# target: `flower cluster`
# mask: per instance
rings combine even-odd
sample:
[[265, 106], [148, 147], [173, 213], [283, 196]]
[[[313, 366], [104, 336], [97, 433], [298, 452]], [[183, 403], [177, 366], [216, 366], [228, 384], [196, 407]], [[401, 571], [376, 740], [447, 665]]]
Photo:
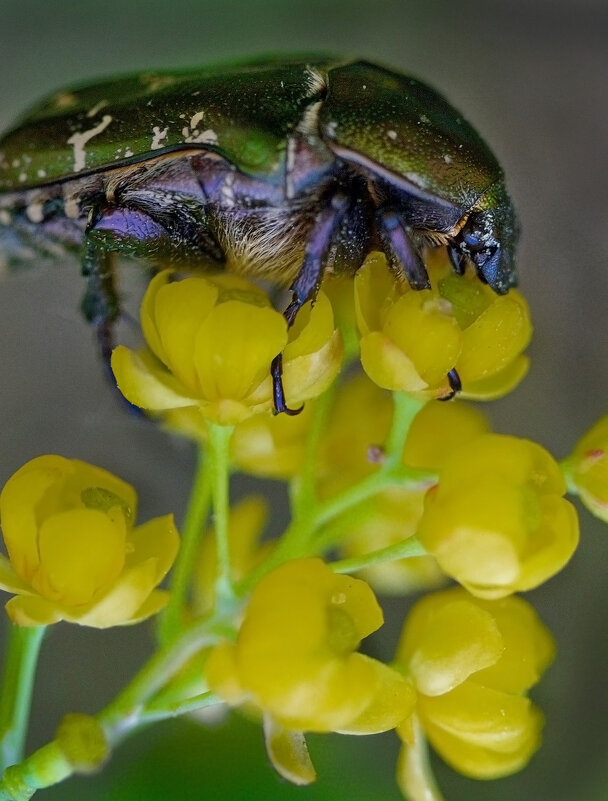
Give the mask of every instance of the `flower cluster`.
[[257, 412], [270, 409], [272, 405], [272, 386], [269, 369], [272, 359], [282, 352], [284, 385], [288, 404], [295, 407], [326, 389], [339, 369], [342, 352], [340, 337], [334, 328], [332, 311], [328, 300], [321, 293], [313, 310], [309, 306], [301, 311], [296, 323], [289, 331], [282, 315], [273, 309], [266, 294], [245, 279], [227, 274], [208, 278], [196, 276], [172, 282], [170, 270], [157, 274], [150, 284], [141, 306], [141, 323], [148, 350], [139, 354], [119, 345], [112, 354], [112, 367], [120, 390], [131, 403], [154, 413], [188, 409], [199, 414], [186, 417], [185, 426], [203, 427], [203, 418], [222, 424], [231, 425]]
[[382, 612], [369, 586], [361, 580], [335, 574], [319, 559], [303, 559], [286, 563], [261, 579], [254, 589], [235, 643], [225, 642], [212, 650], [205, 668], [210, 688], [232, 705], [252, 704], [276, 723], [290, 731], [340, 732], [354, 734], [371, 734], [391, 729], [412, 712], [414, 696], [410, 685], [397, 671], [356, 651], [361, 641], [383, 624]]
[[135, 623], [157, 613], [167, 603], [167, 593], [156, 588], [171, 567], [178, 549], [178, 535], [171, 515], [135, 527], [137, 497], [131, 486], [106, 471], [83, 462], [56, 456], [43, 456], [28, 462], [7, 481], [0, 496], [0, 521], [9, 559], [0, 555], [0, 589], [16, 594], [5, 606], [13, 622], [23, 626], [37, 626], [64, 620], [98, 628]]
[[[460, 587], [429, 595], [415, 605], [406, 623], [396, 657], [397, 665], [410, 677], [417, 691], [416, 712], [424, 732], [440, 755], [458, 771], [477, 779], [497, 778], [521, 769], [539, 746], [543, 716], [525, 695], [537, 682], [554, 657], [554, 644], [551, 635], [528, 603], [514, 596], [495, 601], [475, 599]], [[410, 721], [404, 721], [397, 730], [405, 744], [399, 766], [399, 782], [407, 794], [419, 780], [412, 767], [418, 745]]]
[[372, 254], [355, 278], [355, 297], [358, 323], [361, 334], [361, 363], [371, 379], [383, 387], [435, 398], [448, 397], [452, 390], [447, 375], [455, 368], [460, 378], [464, 397], [480, 400], [501, 397], [515, 387], [528, 371], [528, 359], [521, 354], [530, 340], [531, 328], [528, 306], [516, 289], [503, 296], [498, 296], [472, 274], [455, 276], [443, 251], [432, 251], [427, 260], [431, 289], [418, 291], [398, 286], [388, 268], [384, 254]]
[[[168, 270], [151, 280], [140, 310], [146, 349], [115, 348], [111, 364], [121, 393], [164, 426], [194, 439], [201, 449], [193, 496], [184, 520], [182, 548], [170, 515], [135, 527], [137, 498], [132, 487], [98, 467], [56, 456], [35, 458], [10, 478], [0, 496], [0, 521], [9, 558], [0, 556], [0, 588], [15, 594], [6, 607], [12, 621], [28, 629], [61, 620], [100, 628], [137, 622], [166, 607], [158, 628], [160, 653], [103, 714], [74, 728], [99, 736], [99, 760], [128, 727], [222, 703], [262, 720], [269, 758], [282, 776], [302, 785], [316, 778], [304, 737], [306, 733], [372, 734], [395, 729], [402, 743], [397, 779], [407, 798], [438, 799], [424, 754], [426, 739], [453, 768], [479, 780], [504, 776], [524, 767], [540, 744], [543, 716], [527, 696], [554, 657], [553, 639], [530, 605], [513, 594], [536, 587], [565, 567], [579, 542], [578, 515], [564, 496], [568, 487], [598, 516], [608, 521], [608, 417], [590, 429], [560, 466], [540, 444], [492, 432], [482, 412], [459, 399], [444, 404], [460, 381], [463, 397], [478, 400], [501, 397], [518, 384], [529, 367], [524, 351], [532, 334], [528, 307], [516, 290], [499, 297], [471, 271], [457, 277], [439, 247], [426, 257], [431, 287], [418, 292], [394, 280], [383, 254], [371, 253], [353, 281], [338, 278], [299, 312], [291, 328], [259, 287], [236, 275], [178, 277]], [[406, 621], [393, 664], [387, 664], [360, 651], [362, 641], [382, 626], [385, 617], [374, 591], [396, 594], [442, 586], [452, 578], [461, 585], [428, 595], [416, 603]], [[230, 471], [288, 482], [292, 519], [280, 539], [264, 539], [268, 505], [255, 496], [229, 507]], [[298, 416], [273, 415], [272, 360], [281, 353], [287, 406], [305, 408]], [[41, 756], [41, 777], [66, 775], [65, 747], [51, 772]], [[363, 371], [350, 369], [337, 379], [344, 352], [351, 363], [359, 353]], [[170, 594], [158, 587], [178, 554]], [[14, 780], [26, 784], [36, 772], [30, 762]]]

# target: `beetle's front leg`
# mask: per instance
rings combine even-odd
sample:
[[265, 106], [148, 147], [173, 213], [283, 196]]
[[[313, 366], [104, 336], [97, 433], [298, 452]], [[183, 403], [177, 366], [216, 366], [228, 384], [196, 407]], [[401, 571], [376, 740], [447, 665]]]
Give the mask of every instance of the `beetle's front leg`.
[[[348, 207], [348, 198], [339, 192], [332, 197], [330, 204], [320, 212], [310, 233], [306, 247], [303, 263], [291, 287], [292, 299], [283, 313], [289, 327], [292, 325], [300, 308], [310, 299], [314, 301], [321, 283], [327, 255]], [[299, 414], [303, 407], [294, 410], [287, 407], [282, 380], [282, 354], [278, 354], [272, 361], [271, 372], [273, 383], [273, 394], [275, 413]]]
[[396, 276], [406, 277], [411, 287], [416, 290], [430, 289], [430, 281], [425, 266], [419, 253], [411, 238], [411, 232], [397, 213], [389, 209], [381, 209], [378, 213], [380, 236], [383, 242], [391, 269]]

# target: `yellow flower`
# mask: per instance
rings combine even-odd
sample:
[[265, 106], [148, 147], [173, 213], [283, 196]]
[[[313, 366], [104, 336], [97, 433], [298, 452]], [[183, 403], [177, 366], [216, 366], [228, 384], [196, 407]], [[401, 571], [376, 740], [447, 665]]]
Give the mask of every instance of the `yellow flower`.
[[579, 440], [570, 456], [566, 461], [565, 468], [569, 482], [587, 508], [597, 517], [608, 523], [608, 414], [602, 418]]
[[461, 379], [464, 398], [489, 399], [503, 396], [517, 385], [528, 370], [528, 359], [521, 354], [530, 340], [531, 328], [528, 306], [516, 289], [503, 296], [498, 296], [471, 273], [461, 276], [453, 274], [445, 254], [438, 250], [429, 252], [427, 262], [432, 289], [417, 291], [397, 285], [387, 266], [385, 255], [372, 253], [355, 277], [355, 298], [358, 324], [361, 335], [361, 361], [367, 374], [381, 387], [403, 391], [422, 397], [445, 397], [451, 392], [447, 376], [455, 367]]
[[121, 345], [112, 354], [112, 367], [120, 390], [132, 404], [156, 413], [193, 407], [205, 418], [221, 424], [234, 424], [252, 414], [272, 408], [272, 384], [269, 372], [271, 361], [278, 353], [283, 352], [283, 379], [288, 404], [293, 407], [325, 390], [339, 369], [342, 351], [340, 337], [334, 328], [331, 307], [327, 298], [320, 293], [313, 310], [309, 305], [302, 309], [290, 332], [282, 315], [272, 308], [266, 295], [254, 285], [237, 276], [225, 274], [210, 278], [196, 276], [171, 282], [171, 271], [164, 271], [151, 281], [141, 306], [141, 325], [149, 350], [139, 355]]
[[286, 563], [265, 576], [254, 589], [236, 643], [222, 643], [212, 651], [207, 664], [206, 674], [210, 688], [232, 705], [252, 702], [280, 725], [291, 731], [341, 732], [355, 734], [375, 733], [393, 728], [412, 712], [413, 694], [408, 683], [399, 673], [380, 662], [356, 652], [360, 641], [382, 625], [382, 612], [369, 586], [363, 581], [335, 573], [318, 558], [309, 558]]
[[418, 537], [429, 553], [434, 555], [442, 569], [479, 597], [496, 598], [537, 586], [562, 569], [574, 552], [579, 538], [578, 519], [574, 507], [562, 497], [566, 489], [559, 467], [548, 452], [536, 443], [514, 437], [486, 434], [475, 438], [464, 446], [452, 451], [441, 467], [438, 486], [427, 492], [424, 512], [419, 526]]
[[[441, 756], [458, 771], [476, 779], [490, 779], [507, 775], [524, 767], [539, 746], [543, 716], [525, 695], [537, 682], [554, 657], [554, 643], [550, 633], [527, 602], [513, 596], [495, 601], [488, 601], [472, 598], [463, 588], [453, 588], [426, 597], [413, 608], [406, 623], [396, 657], [397, 664], [411, 677], [418, 693], [417, 714], [428, 739]], [[397, 729], [404, 741], [404, 753], [400, 761], [401, 784], [405, 791], [412, 777], [406, 773], [408, 749], [417, 746], [412, 740], [412, 728], [404, 725]]]
[[137, 497], [131, 486], [106, 471], [80, 461], [49, 455], [29, 461], [8, 480], [0, 496], [0, 521], [9, 559], [0, 556], [0, 588], [16, 595], [5, 606], [14, 623], [25, 626], [41, 625], [65, 620], [98, 628], [135, 623], [159, 611], [166, 603], [169, 594], [156, 588], [171, 567], [178, 548], [178, 535], [171, 515], [155, 519], [135, 528]]

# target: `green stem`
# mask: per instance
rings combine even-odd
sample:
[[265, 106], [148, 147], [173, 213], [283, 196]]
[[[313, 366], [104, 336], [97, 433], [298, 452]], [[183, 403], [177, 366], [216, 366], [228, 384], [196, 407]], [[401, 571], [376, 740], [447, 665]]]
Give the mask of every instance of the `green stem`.
[[140, 717], [146, 704], [158, 690], [168, 683], [175, 674], [196, 654], [203, 648], [216, 642], [220, 639], [231, 634], [223, 625], [213, 621], [197, 621], [185, 630], [167, 645], [158, 651], [124, 690], [103, 710], [97, 716], [98, 722], [102, 725], [109, 743], [113, 745], [120, 741], [129, 730], [140, 724]]
[[401, 392], [393, 392], [393, 404], [394, 408], [393, 417], [391, 428], [385, 444], [385, 452], [388, 459], [394, 463], [400, 463], [402, 458], [406, 439], [413, 420], [418, 413], [427, 402], [426, 400], [418, 399]]
[[8, 766], [19, 762], [22, 758], [29, 717], [34, 682], [39, 652], [45, 630], [45, 626], [33, 627], [22, 627], [11, 625], [8, 640], [8, 648], [5, 658], [4, 672], [0, 697], [0, 770], [2, 771]]
[[234, 597], [229, 537], [229, 488], [230, 466], [230, 443], [234, 427], [208, 422], [210, 468], [212, 478], [213, 519], [216, 542], [218, 569], [216, 588], [217, 605], [220, 610], [224, 604], [230, 605]]
[[330, 565], [334, 572], [341, 573], [351, 573], [375, 565], [387, 562], [391, 562], [399, 559], [423, 556], [427, 554], [426, 550], [415, 537], [410, 537], [400, 542], [386, 547], [360, 556], [343, 559], [331, 563]]
[[182, 531], [181, 545], [172, 575], [170, 600], [160, 619], [158, 632], [159, 642], [164, 645], [180, 631], [189, 585], [195, 566], [201, 537], [209, 510], [211, 498], [211, 478], [203, 448], [199, 448], [196, 472]]
[[268, 558], [238, 586], [238, 595], [245, 595], [263, 575], [286, 561], [321, 550], [318, 543], [326, 541], [324, 537], [314, 543], [313, 539], [319, 529], [388, 488], [398, 485], [410, 488], [429, 486], [437, 481], [436, 473], [407, 467], [401, 462], [405, 441], [412, 421], [425, 402], [401, 393], [393, 393], [395, 407], [392, 426], [386, 441], [384, 462], [377, 471], [332, 497], [320, 503], [313, 504], [306, 514], [291, 523]]

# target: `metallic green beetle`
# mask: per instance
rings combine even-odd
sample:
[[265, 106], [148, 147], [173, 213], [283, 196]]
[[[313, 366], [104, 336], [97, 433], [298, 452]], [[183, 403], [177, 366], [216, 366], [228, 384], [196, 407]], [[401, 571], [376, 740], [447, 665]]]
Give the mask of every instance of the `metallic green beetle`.
[[[498, 162], [478, 134], [443, 97], [417, 80], [364, 61], [313, 59], [258, 61], [238, 66], [136, 75], [56, 93], [0, 140], [0, 249], [10, 262], [34, 254], [80, 249], [87, 286], [82, 309], [96, 326], [104, 359], [110, 358], [112, 325], [120, 311], [114, 286], [113, 255], [120, 252], [197, 267], [221, 267], [290, 284], [292, 299], [284, 314], [290, 325], [303, 304], [315, 296], [324, 273], [355, 273], [370, 250], [382, 247], [396, 276], [404, 277], [415, 290], [429, 285], [420, 247], [446, 245], [456, 272], [462, 272], [468, 260], [493, 289], [502, 294], [515, 284], [514, 252], [518, 226]], [[272, 364], [275, 410], [288, 412], [281, 382], [281, 355]], [[452, 370], [451, 387], [458, 389], [458, 375]]]

